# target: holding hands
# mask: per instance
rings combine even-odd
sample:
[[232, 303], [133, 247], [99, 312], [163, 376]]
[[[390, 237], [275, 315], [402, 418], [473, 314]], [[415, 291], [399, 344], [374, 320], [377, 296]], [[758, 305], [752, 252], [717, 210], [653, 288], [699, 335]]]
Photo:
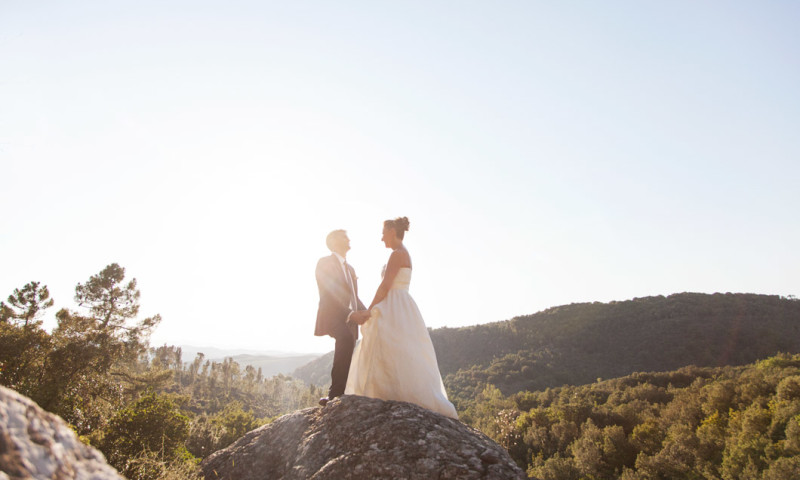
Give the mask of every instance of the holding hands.
[[357, 323], [359, 325], [363, 325], [370, 317], [370, 310], [360, 310], [362, 311], [357, 311], [350, 314], [348, 321]]

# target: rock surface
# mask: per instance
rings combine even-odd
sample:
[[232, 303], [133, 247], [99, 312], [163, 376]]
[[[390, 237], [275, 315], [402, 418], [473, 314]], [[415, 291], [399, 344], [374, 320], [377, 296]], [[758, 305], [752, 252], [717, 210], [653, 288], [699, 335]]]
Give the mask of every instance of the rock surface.
[[327, 479], [441, 479], [522, 479], [527, 478], [504, 449], [483, 434], [459, 422], [409, 403], [379, 400], [355, 396], [344, 396], [329, 402], [325, 408], [310, 408], [293, 413], [248, 433], [232, 445], [209, 456], [201, 465], [206, 480]]
[[33, 401], [10, 389], [0, 387], [0, 480], [12, 480], [33, 478], [59, 480], [66, 479], [89, 480], [125, 480], [115, 469], [108, 465], [100, 452], [82, 443], [75, 434], [61, 418], [43, 410]]

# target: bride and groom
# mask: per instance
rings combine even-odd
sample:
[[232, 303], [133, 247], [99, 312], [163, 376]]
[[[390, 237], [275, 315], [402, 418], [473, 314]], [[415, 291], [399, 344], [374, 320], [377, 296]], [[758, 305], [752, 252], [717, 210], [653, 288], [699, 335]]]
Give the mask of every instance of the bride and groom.
[[[382, 281], [368, 309], [358, 298], [357, 279], [353, 267], [346, 262], [346, 254], [350, 249], [349, 238], [344, 230], [336, 230], [327, 235], [326, 244], [333, 254], [319, 260], [316, 270], [316, 277], [320, 298], [315, 331], [316, 336], [328, 335], [336, 339], [329, 396], [319, 400], [323, 407], [329, 400], [344, 394], [358, 395], [381, 399], [411, 402], [451, 418], [458, 418], [454, 406], [447, 398], [430, 336], [418, 308], [408, 290], [412, 272], [410, 256], [402, 242], [409, 225], [408, 218], [402, 217], [384, 222], [382, 241], [392, 252], [385, 268]], [[357, 341], [359, 324], [363, 338]]]

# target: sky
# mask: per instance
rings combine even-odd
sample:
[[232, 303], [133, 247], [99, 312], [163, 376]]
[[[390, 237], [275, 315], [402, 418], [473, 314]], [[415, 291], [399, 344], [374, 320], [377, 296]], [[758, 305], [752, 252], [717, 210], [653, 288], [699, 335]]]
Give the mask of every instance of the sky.
[[292, 352], [328, 352], [334, 340], [313, 335], [318, 298], [313, 268], [327, 253], [324, 236], [334, 228], [348, 230], [362, 301], [370, 303], [389, 253], [380, 241], [383, 220], [408, 215], [411, 225], [405, 241], [415, 267], [411, 290], [429, 327], [456, 327], [499, 321], [569, 303], [622, 300], [683, 292], [740, 292], [800, 296], [800, 28], [800, 4], [793, 1], [618, 1], [378, 2], [356, 1], [44, 1], [0, 0], [0, 299], [33, 280], [47, 285], [57, 305], [47, 313], [45, 327], [52, 328], [57, 308], [77, 309], [73, 289], [112, 262], [120, 264], [141, 289], [141, 316], [163, 316], [151, 343]]

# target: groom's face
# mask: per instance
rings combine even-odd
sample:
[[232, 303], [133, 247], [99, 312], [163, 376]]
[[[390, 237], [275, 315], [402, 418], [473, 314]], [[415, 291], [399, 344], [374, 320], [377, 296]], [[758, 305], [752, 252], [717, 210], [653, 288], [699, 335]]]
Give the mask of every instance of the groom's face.
[[336, 240], [336, 248], [334, 251], [339, 254], [344, 256], [350, 249], [350, 242], [349, 237], [345, 234], [341, 234]]

